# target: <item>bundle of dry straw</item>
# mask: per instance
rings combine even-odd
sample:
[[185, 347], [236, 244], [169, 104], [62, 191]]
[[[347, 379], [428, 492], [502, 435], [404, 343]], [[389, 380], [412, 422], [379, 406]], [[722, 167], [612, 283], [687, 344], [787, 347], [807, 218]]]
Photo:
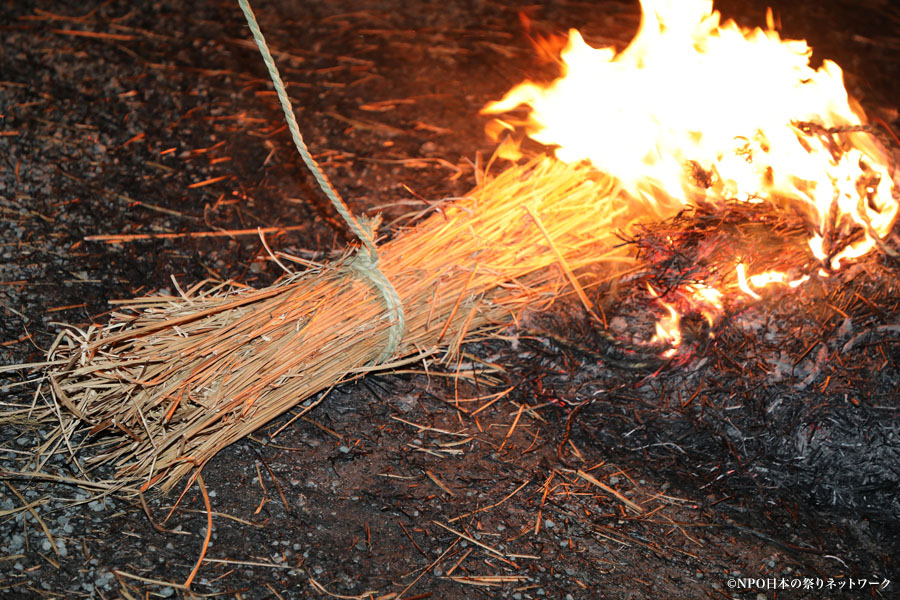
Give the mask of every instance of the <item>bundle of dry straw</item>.
[[226, 284], [203, 283], [176, 295], [140, 298], [123, 305], [103, 328], [65, 329], [50, 351], [43, 405], [32, 409], [29, 416], [54, 426], [34, 458], [37, 466], [53, 453], [68, 452], [86, 477], [98, 464], [109, 463], [115, 466], [115, 479], [109, 484], [126, 492], [157, 486], [166, 492], [193, 469], [198, 471], [216, 452], [329, 387], [369, 371], [395, 368], [401, 360], [440, 353], [452, 361], [467, 334], [492, 323], [509, 323], [522, 309], [551, 303], [574, 279], [574, 272], [594, 263], [616, 264], [629, 260], [618, 246], [617, 230], [626, 227], [634, 210], [621, 200], [614, 180], [587, 167], [542, 158], [500, 173], [463, 199], [443, 207], [379, 248], [380, 270], [394, 286], [406, 317], [405, 334], [386, 361], [382, 355], [395, 322], [382, 294], [353, 268], [353, 258], [288, 276], [268, 289], [242, 289]]
[[322, 188], [366, 248], [358, 255], [289, 276], [267, 289], [255, 290], [206, 281], [176, 295], [140, 298], [123, 304], [106, 326], [63, 330], [50, 350], [37, 405], [20, 414], [3, 414], [3, 421], [28, 419], [52, 430], [33, 455], [32, 475], [37, 475], [50, 456], [65, 451], [87, 480], [99, 465], [112, 464], [116, 476], [103, 487], [138, 493], [156, 485], [166, 492], [188, 473], [198, 471], [221, 449], [332, 386], [373, 370], [388, 370], [406, 361], [441, 353], [450, 362], [468, 333], [493, 323], [509, 323], [523, 309], [551, 303], [568, 284], [589, 305], [574, 272], [594, 264], [616, 265], [629, 260], [618, 246], [617, 230], [626, 229], [637, 207], [618, 192], [615, 180], [584, 165], [569, 165], [544, 156], [487, 180], [464, 199], [444, 206], [376, 251], [370, 226], [365, 228], [352, 216], [306, 149], [283, 84], [247, 1], [239, 0], [277, 91], [296, 147]]

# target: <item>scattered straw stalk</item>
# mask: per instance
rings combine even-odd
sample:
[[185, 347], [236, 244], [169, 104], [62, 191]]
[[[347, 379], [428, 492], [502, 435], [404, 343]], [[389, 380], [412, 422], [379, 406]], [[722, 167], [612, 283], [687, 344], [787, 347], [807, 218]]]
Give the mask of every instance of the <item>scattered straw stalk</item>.
[[[115, 486], [132, 491], [157, 486], [166, 492], [192, 470], [196, 471], [221, 449], [329, 387], [370, 370], [392, 368], [402, 359], [444, 352], [444, 359], [454, 359], [466, 334], [491, 323], [507, 322], [526, 307], [552, 302], [571, 278], [571, 272], [593, 264], [627, 261], [617, 246], [616, 229], [627, 225], [629, 208], [618, 205], [615, 181], [584, 166], [571, 166], [546, 158], [504, 171], [462, 200], [444, 207], [380, 248], [380, 268], [398, 292], [406, 317], [406, 328], [398, 349], [386, 362], [375, 364], [386, 346], [392, 321], [380, 293], [350, 267], [351, 258], [285, 278], [274, 286], [257, 290], [237, 289], [224, 284], [201, 284], [177, 296], [136, 298], [114, 314], [106, 327], [63, 331], [50, 352], [46, 404], [31, 413], [40, 420], [56, 422], [55, 430], [38, 451], [37, 465], [49, 454], [67, 448], [86, 473], [103, 462], [115, 465]], [[89, 451], [76, 447], [90, 442]]]

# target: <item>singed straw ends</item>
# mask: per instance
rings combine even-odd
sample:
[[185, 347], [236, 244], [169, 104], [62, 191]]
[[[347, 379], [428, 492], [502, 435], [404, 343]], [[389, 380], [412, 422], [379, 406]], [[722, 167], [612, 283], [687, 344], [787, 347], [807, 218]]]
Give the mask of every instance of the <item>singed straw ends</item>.
[[58, 425], [40, 451], [47, 454], [69, 446], [77, 463], [81, 459], [75, 440], [91, 444], [85, 468], [108, 462], [115, 466], [117, 483], [127, 490], [156, 486], [168, 491], [184, 476], [200, 468], [218, 451], [323, 390], [370, 370], [391, 368], [403, 360], [443, 352], [450, 361], [467, 334], [492, 323], [505, 322], [525, 308], [553, 300], [578, 270], [596, 263], [612, 264], [629, 260], [618, 246], [617, 230], [628, 225], [633, 208], [622, 204], [614, 180], [588, 168], [544, 158], [504, 171], [461, 200], [404, 231], [379, 249], [380, 268], [396, 289], [406, 315], [406, 331], [397, 349], [385, 363], [376, 364], [387, 344], [391, 319], [381, 294], [348, 267], [348, 257], [333, 264], [287, 277], [272, 287], [256, 290], [205, 282], [175, 296], [138, 298], [117, 309], [105, 329], [65, 330], [48, 357], [53, 364], [46, 376], [48, 402], [34, 414]]

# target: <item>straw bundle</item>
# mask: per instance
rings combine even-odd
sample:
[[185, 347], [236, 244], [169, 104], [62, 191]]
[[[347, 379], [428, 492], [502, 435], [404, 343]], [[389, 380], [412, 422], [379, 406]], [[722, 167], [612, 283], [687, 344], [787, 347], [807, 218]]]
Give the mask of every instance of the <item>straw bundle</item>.
[[[444, 352], [444, 359], [453, 359], [467, 333], [492, 323], [507, 322], [524, 308], [552, 301], [573, 278], [572, 271], [601, 262], [611, 264], [628, 260], [617, 246], [616, 228], [627, 226], [632, 208], [622, 205], [614, 180], [583, 165], [567, 165], [545, 157], [505, 171], [460, 200], [441, 209], [379, 248], [380, 269], [396, 290], [406, 316], [405, 334], [386, 361], [382, 355], [394, 324], [382, 294], [353, 268], [353, 258], [290, 276], [268, 288], [250, 291], [223, 284], [200, 284], [175, 296], [134, 299], [113, 314], [106, 327], [63, 331], [50, 351], [47, 403], [31, 414], [57, 424], [35, 459], [67, 449], [85, 474], [100, 463], [115, 465], [115, 486], [135, 491], [158, 485], [166, 492], [191, 470], [199, 470], [216, 452], [327, 388], [364, 372], [395, 367], [400, 360]], [[91, 444], [90, 457], [81, 465], [77, 444]]]

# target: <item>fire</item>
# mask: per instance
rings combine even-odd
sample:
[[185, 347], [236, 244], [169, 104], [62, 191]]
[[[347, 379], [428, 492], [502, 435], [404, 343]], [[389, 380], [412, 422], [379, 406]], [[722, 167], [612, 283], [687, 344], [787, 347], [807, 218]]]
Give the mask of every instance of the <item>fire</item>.
[[689, 284], [685, 286], [686, 290], [690, 295], [691, 304], [700, 311], [706, 319], [710, 326], [714, 325], [723, 310], [723, 295], [721, 291], [715, 288], [702, 284]]
[[[638, 34], [625, 51], [590, 47], [574, 29], [562, 54], [563, 76], [548, 85], [525, 82], [482, 110], [497, 115], [524, 105], [531, 109], [524, 124], [530, 138], [555, 148], [556, 157], [565, 162], [589, 161], [598, 169], [616, 176], [629, 196], [654, 203], [666, 212], [687, 204], [731, 201], [768, 202], [802, 212], [810, 223], [809, 247], [827, 271], [839, 268], [842, 261], [862, 256], [891, 231], [898, 212], [887, 152], [864, 130], [865, 114], [847, 95], [840, 66], [826, 59], [818, 69], [810, 67], [811, 50], [804, 40], [782, 40], [772, 25], [771, 12], [767, 29], [743, 29], [730, 20], [723, 23], [711, 0], [641, 0], [643, 15]], [[495, 121], [495, 131], [513, 124]]]
[[672, 305], [661, 300], [658, 293], [648, 284], [648, 288], [651, 294], [668, 312], [668, 316], [664, 316], [656, 323], [655, 330], [655, 334], [651, 340], [651, 343], [656, 343], [666, 344], [671, 347], [661, 354], [667, 358], [676, 354], [682, 339], [680, 324], [681, 318], [679, 313]]
[[663, 294], [659, 293], [653, 286], [648, 284], [647, 288], [651, 296], [666, 310], [666, 314], [661, 317], [655, 325], [655, 333], [649, 342], [667, 345], [671, 347], [663, 352], [662, 356], [668, 358], [676, 355], [682, 342], [681, 322], [682, 318], [680, 311], [687, 307], [692, 311], [703, 316], [712, 327], [723, 313], [724, 309], [722, 292], [715, 288], [699, 283], [691, 283], [667, 291], [665, 295], [670, 301], [663, 301]]

